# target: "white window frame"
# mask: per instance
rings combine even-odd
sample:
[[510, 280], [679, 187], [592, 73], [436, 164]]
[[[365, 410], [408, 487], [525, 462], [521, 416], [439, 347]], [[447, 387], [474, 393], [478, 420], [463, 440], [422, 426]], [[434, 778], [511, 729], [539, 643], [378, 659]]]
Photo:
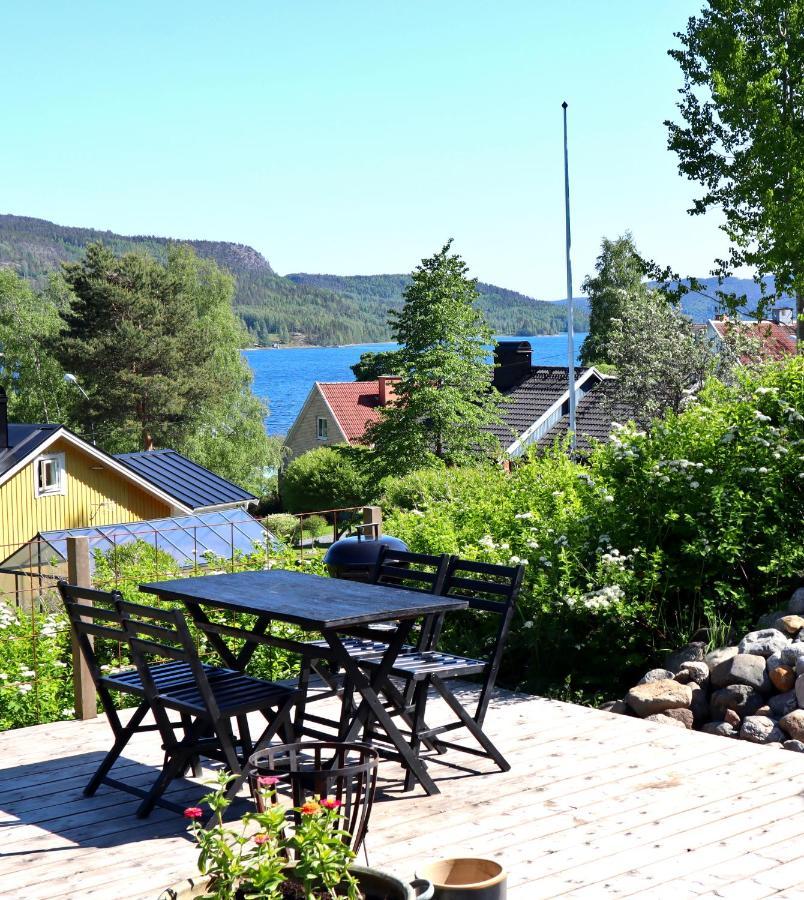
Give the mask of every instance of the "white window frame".
[[[35, 458], [33, 469], [34, 485], [34, 493], [37, 498], [52, 496], [67, 495], [67, 484], [65, 454], [61, 453], [45, 454]], [[56, 467], [57, 480], [53, 485], [42, 487], [40, 480], [41, 466], [46, 463], [54, 463]]]
[[328, 422], [327, 418], [319, 416], [317, 419], [317, 440], [324, 441], [328, 440]]

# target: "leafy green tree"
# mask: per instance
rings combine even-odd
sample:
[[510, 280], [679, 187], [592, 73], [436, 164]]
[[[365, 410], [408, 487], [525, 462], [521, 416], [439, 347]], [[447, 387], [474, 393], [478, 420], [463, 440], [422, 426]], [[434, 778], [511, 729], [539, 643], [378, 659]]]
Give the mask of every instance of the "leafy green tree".
[[728, 259], [717, 261], [722, 276], [735, 266], [746, 265], [756, 269], [758, 282], [769, 273], [775, 276], [775, 292], [795, 295], [798, 315], [798, 353], [804, 351], [804, 127], [804, 0], [708, 0], [701, 14], [688, 20], [686, 32], [676, 33], [683, 46], [668, 52], [680, 65], [684, 79], [679, 107], [685, 125], [667, 121], [670, 148], [679, 155], [679, 170], [705, 190], [689, 211], [696, 216], [714, 207], [726, 220], [721, 227], [731, 240]]
[[717, 368], [719, 359], [713, 352], [708, 340], [696, 332], [690, 320], [675, 306], [652, 290], [629, 297], [620, 315], [610, 320], [604, 351], [605, 357], [615, 367], [617, 376], [611, 396], [614, 403], [619, 403], [643, 426], [649, 425], [652, 419], [663, 416], [667, 411], [679, 412], [692, 395]]
[[482, 315], [475, 306], [478, 294], [475, 280], [467, 277], [468, 267], [459, 255], [450, 253], [451, 239], [433, 257], [423, 260], [413, 273], [410, 285], [405, 289], [403, 309], [389, 313], [393, 335], [400, 344], [397, 370], [400, 380], [395, 386], [397, 402], [382, 409], [380, 419], [368, 430], [367, 438], [374, 446], [374, 457], [380, 473], [399, 474], [421, 467], [439, 463], [456, 464], [499, 449], [498, 441], [483, 427], [499, 420], [500, 395], [491, 387], [490, 370], [484, 359], [492, 336]]
[[357, 381], [369, 381], [377, 379], [380, 375], [394, 375], [399, 364], [399, 351], [382, 351], [376, 352], [370, 351], [362, 353], [358, 362], [350, 367]]
[[589, 332], [582, 345], [580, 352], [580, 360], [583, 365], [589, 365], [612, 362], [606, 350], [612, 320], [616, 318], [623, 319], [631, 302], [647, 300], [652, 294], [645, 281], [647, 265], [638, 253], [631, 234], [627, 233], [614, 240], [603, 238], [600, 253], [596, 261], [596, 276], [587, 276], [582, 286], [582, 292], [588, 296], [590, 308]]
[[44, 341], [55, 336], [60, 326], [58, 297], [55, 291], [35, 292], [25, 281], [10, 270], [0, 268], [0, 379], [0, 383], [6, 390], [9, 400], [9, 418], [13, 421], [36, 423], [65, 423], [73, 398], [63, 378], [64, 373], [56, 359], [48, 351]]
[[101, 446], [113, 452], [158, 445], [173, 447], [233, 480], [258, 490], [265, 468], [278, 461], [263, 431], [264, 405], [250, 394], [251, 374], [238, 349], [244, 344], [244, 334], [231, 309], [233, 282], [212, 260], [199, 259], [190, 248], [171, 245], [164, 265], [146, 255], [130, 254], [118, 257], [101, 244], [91, 244], [82, 262], [64, 265], [64, 279], [73, 294], [68, 308], [62, 312], [63, 331], [49, 343], [64, 369], [77, 375], [90, 400], [82, 401], [81, 417], [93, 422]]

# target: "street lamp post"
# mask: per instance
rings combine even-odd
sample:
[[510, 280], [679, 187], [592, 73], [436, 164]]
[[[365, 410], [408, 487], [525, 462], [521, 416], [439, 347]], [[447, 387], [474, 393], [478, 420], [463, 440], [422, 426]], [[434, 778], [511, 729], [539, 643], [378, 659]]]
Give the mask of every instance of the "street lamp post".
[[[91, 403], [89, 396], [80, 384], [76, 376], [71, 373], [64, 373], [64, 381], [73, 386], [78, 390], [88, 403]], [[90, 425], [92, 436], [92, 442], [93, 446], [96, 446], [96, 441], [95, 437], [94, 424], [90, 418]]]

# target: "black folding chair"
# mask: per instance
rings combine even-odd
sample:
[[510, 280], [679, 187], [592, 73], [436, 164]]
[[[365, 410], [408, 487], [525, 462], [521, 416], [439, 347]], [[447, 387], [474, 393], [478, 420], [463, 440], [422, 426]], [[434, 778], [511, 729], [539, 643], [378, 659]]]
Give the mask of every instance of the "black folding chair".
[[[349, 681], [344, 682], [325, 656], [315, 655], [330, 649], [326, 640], [307, 642], [308, 653], [303, 658], [299, 677], [300, 699], [297, 709], [297, 733], [323, 739], [332, 738], [331, 734], [305, 727], [305, 721], [340, 729], [352, 711], [354, 687]], [[442, 592], [450, 558], [448, 554], [435, 555], [400, 551], [383, 545], [372, 571], [370, 582], [425, 593], [438, 594]], [[396, 626], [392, 623], [382, 623], [362, 629], [355, 629], [360, 633], [342, 640], [351, 657], [358, 659], [384, 653], [387, 649], [386, 636]], [[305, 711], [310, 677], [313, 669], [330, 689], [315, 697], [316, 701], [338, 696], [341, 700], [341, 716], [338, 722]], [[417, 646], [429, 646], [432, 632], [440, 627], [430, 616], [422, 624]]]
[[[467, 600], [470, 609], [480, 616], [499, 616], [492, 652], [487, 659], [475, 659], [435, 650], [440, 634], [440, 623], [436, 623], [428, 635], [429, 647], [403, 648], [390, 674], [414, 689], [401, 691], [390, 681], [382, 690], [395, 707], [395, 712], [412, 723], [410, 738], [412, 748], [417, 753], [422, 743], [433, 745], [442, 753], [448, 748], [492, 759], [502, 771], [510, 770], [510, 765], [483, 731], [482, 727], [497, 677], [524, 573], [524, 566], [511, 567], [451, 558], [441, 594]], [[478, 704], [471, 715], [445, 683], [449, 680], [483, 675]], [[429, 691], [432, 686], [443, 699], [455, 716], [451, 722], [434, 727], [427, 727], [425, 714]], [[466, 728], [479, 744], [479, 748], [447, 742], [440, 738], [444, 733]], [[369, 656], [361, 659], [361, 666], [371, 669], [379, 664], [378, 658]], [[406, 774], [405, 789], [413, 787], [411, 772]], [[379, 737], [374, 731], [368, 736]]]
[[[138, 787], [119, 781], [108, 774], [133, 735], [142, 732], [159, 730], [157, 723], [142, 724], [150, 708], [140, 673], [133, 666], [116, 671], [109, 666], [102, 667], [98, 656], [105, 644], [109, 648], [111, 659], [123, 644], [128, 650], [128, 640], [117, 605], [124, 598], [117, 592], [110, 593], [69, 584], [61, 580], [58, 587], [80, 650], [91, 675], [104, 712], [114, 735], [114, 743], [82, 792], [87, 796], [93, 796], [102, 783], [142, 798], [146, 797], [146, 792]], [[160, 690], [193, 681], [193, 675], [188, 664], [181, 662], [170, 662], [152, 666], [149, 675]], [[135, 697], [138, 705], [124, 725], [116, 708], [112, 692], [118, 692]], [[192, 721], [190, 715], [182, 714], [180, 722], [170, 724], [170, 729], [181, 728], [187, 731]], [[201, 775], [197, 757], [188, 757], [186, 768], [192, 767], [194, 774]], [[205, 666], [205, 670], [211, 671], [213, 667]], [[230, 670], [215, 670], [222, 673]]]
[[[139, 817], [147, 816], [173, 779], [181, 775], [192, 758], [202, 755], [223, 762], [229, 771], [238, 776], [227, 788], [227, 797], [234, 797], [244, 780], [246, 763], [250, 755], [268, 745], [272, 737], [281, 732], [283, 741], [292, 741], [291, 712], [299, 692], [281, 685], [251, 677], [233, 670], [208, 672], [200, 661], [186, 620], [180, 610], [159, 610], [122, 601], [118, 605], [136, 666], [163, 740], [165, 759], [161, 773], [136, 812]], [[190, 667], [192, 682], [176, 685], [161, 685], [151, 676], [153, 659], [166, 659]], [[192, 717], [192, 724], [180, 739], [168, 722], [170, 709]], [[259, 710], [269, 723], [255, 744], [252, 740], [247, 715]], [[232, 720], [237, 720], [238, 738], [233, 733]], [[204, 623], [197, 623], [203, 631]]]

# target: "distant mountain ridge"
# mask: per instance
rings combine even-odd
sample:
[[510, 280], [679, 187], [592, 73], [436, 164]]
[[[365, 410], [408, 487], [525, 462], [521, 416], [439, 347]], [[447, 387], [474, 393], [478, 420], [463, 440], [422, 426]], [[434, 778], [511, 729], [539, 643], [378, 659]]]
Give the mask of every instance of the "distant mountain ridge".
[[[231, 273], [237, 282], [233, 308], [245, 325], [254, 345], [268, 346], [274, 342], [288, 343], [336, 344], [386, 341], [392, 337], [386, 320], [388, 309], [400, 306], [408, 275], [353, 276], [307, 275], [279, 276], [260, 252], [249, 246], [225, 241], [184, 240], [144, 235], [127, 236], [90, 228], [66, 227], [41, 219], [12, 215], [0, 215], [0, 266], [9, 267], [39, 286], [63, 263], [80, 259], [88, 242], [100, 240], [116, 253], [146, 252], [164, 261], [170, 242], [190, 244], [200, 256], [210, 258]], [[563, 314], [555, 305], [491, 285], [482, 283], [480, 304], [496, 334], [557, 333], [564, 329]], [[581, 329], [586, 326], [586, 317], [580, 314], [577, 323]]]
[[[39, 287], [63, 263], [80, 259], [88, 242], [100, 240], [116, 253], [146, 252], [164, 261], [170, 242], [190, 244], [201, 257], [210, 258], [233, 275], [237, 283], [233, 307], [247, 329], [253, 346], [268, 346], [274, 343], [348, 344], [387, 341], [392, 337], [386, 320], [388, 309], [399, 308], [410, 276], [403, 274], [356, 276], [298, 273], [280, 277], [261, 253], [247, 245], [224, 241], [184, 240], [145, 235], [125, 236], [110, 231], [63, 226], [41, 219], [12, 215], [0, 215], [0, 266], [10, 267]], [[556, 334], [566, 330], [565, 301], [541, 301], [517, 292], [481, 282], [479, 304], [496, 335]], [[718, 310], [716, 302], [691, 294], [684, 298], [682, 308], [698, 322], [711, 318]], [[728, 279], [723, 289], [747, 294], [754, 309], [760, 288], [748, 279]], [[576, 299], [575, 325], [580, 331], [588, 328], [588, 303], [585, 297]], [[711, 288], [716, 279], [703, 279]]]

